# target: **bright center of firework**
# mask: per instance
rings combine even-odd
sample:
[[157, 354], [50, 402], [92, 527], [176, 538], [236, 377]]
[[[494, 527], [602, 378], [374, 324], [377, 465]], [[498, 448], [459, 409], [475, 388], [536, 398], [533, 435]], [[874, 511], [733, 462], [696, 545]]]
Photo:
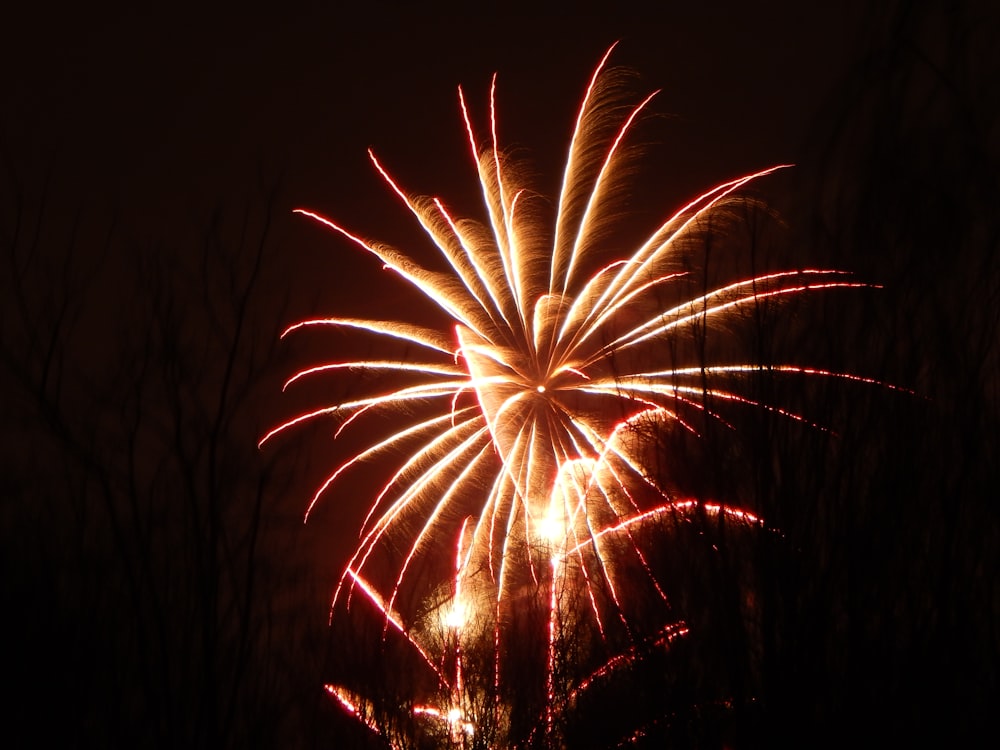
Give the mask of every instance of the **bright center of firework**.
[[566, 525], [563, 512], [553, 505], [549, 510], [539, 521], [536, 528], [538, 534], [541, 539], [549, 543], [554, 544], [561, 541], [565, 538], [566, 530]]
[[536, 389], [539, 394], [544, 393], [546, 389], [544, 385], [538, 385]]
[[467, 616], [466, 607], [462, 601], [455, 601], [447, 610], [443, 618], [444, 625], [450, 629], [459, 630], [465, 625]]

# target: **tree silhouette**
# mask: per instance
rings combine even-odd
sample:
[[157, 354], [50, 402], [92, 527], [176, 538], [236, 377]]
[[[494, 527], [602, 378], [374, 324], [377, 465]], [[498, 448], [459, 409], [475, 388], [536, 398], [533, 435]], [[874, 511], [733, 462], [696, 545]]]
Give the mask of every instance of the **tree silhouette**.
[[289, 455], [260, 458], [254, 444], [262, 422], [259, 394], [274, 384], [266, 366], [275, 341], [274, 298], [265, 295], [263, 278], [275, 260], [269, 225], [274, 196], [249, 200], [242, 214], [219, 211], [176, 244], [155, 244], [120, 235], [110, 219], [104, 228], [84, 209], [67, 225], [57, 196], [19, 179], [9, 169], [1, 228], [5, 268], [0, 294], [5, 299], [0, 359], [0, 385], [3, 391], [3, 607], [14, 634], [10, 676], [16, 692], [6, 732], [26, 741], [88, 747], [261, 747], [308, 740], [319, 673], [308, 671], [315, 656], [299, 605], [315, 579], [294, 547], [301, 516], [273, 503], [302, 467]]

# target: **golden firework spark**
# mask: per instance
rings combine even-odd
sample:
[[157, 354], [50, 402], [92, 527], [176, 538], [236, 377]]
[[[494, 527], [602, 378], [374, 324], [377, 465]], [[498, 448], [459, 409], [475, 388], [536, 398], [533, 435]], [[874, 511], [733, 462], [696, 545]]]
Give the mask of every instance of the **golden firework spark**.
[[[400, 186], [371, 151], [371, 162], [441, 253], [444, 271], [420, 265], [411, 255], [359, 235], [312, 211], [298, 210], [375, 256], [453, 321], [449, 330], [433, 330], [411, 322], [338, 317], [307, 320], [289, 327], [285, 335], [309, 326], [327, 326], [407, 343], [413, 357], [327, 362], [298, 372], [286, 384], [347, 370], [395, 378], [371, 377], [371, 392], [293, 417], [262, 437], [261, 445], [293, 427], [324, 417], [339, 418], [339, 430], [391, 426], [331, 472], [312, 498], [309, 512], [341, 476], [371, 461], [395, 467], [373, 501], [334, 597], [333, 609], [359, 591], [383, 613], [386, 624], [409, 639], [451, 694], [450, 705], [418, 711], [446, 722], [456, 736], [473, 731], [464, 700], [460, 638], [448, 663], [429, 649], [415, 613], [398, 611], [401, 594], [425, 563], [441, 561], [443, 543], [456, 550], [452, 600], [443, 604], [438, 626], [494, 641], [493, 684], [503, 681], [504, 630], [525, 587], [549, 600], [547, 691], [551, 697], [560, 630], [565, 624], [564, 588], [573, 586], [586, 606], [573, 617], [588, 617], [598, 632], [629, 627], [626, 582], [617, 579], [617, 557], [629, 553], [650, 580], [646, 590], [667, 599], [631, 534], [640, 523], [668, 511], [685, 513], [692, 501], [669, 497], [653, 480], [639, 424], [695, 431], [693, 415], [719, 417], [709, 404], [723, 402], [769, 409], [795, 420], [800, 416], [754, 400], [725, 385], [758, 367], [739, 363], [677, 365], [664, 341], [721, 324], [744, 307], [815, 290], [863, 286], [836, 269], [802, 269], [741, 278], [691, 296], [686, 264], [701, 245], [709, 220], [718, 222], [743, 186], [786, 166], [780, 165], [734, 179], [700, 194], [625, 252], [618, 210], [632, 129], [655, 93], [622, 111], [615, 76], [607, 66], [612, 46], [592, 74], [576, 118], [561, 187], [554, 208], [535, 193], [498, 142], [495, 76], [490, 91], [488, 136], [481, 140], [459, 88], [459, 101], [487, 220], [456, 217], [441, 199], [416, 196]], [[785, 365], [774, 371], [872, 381], [828, 371]], [[759, 524], [752, 513], [705, 505], [708, 513], [726, 513], [737, 523]], [[672, 621], [654, 635], [664, 643], [687, 632], [683, 623]], [[386, 584], [383, 562], [399, 549], [404, 550]], [[629, 658], [627, 649], [593, 671], [594, 676]], [[541, 723], [552, 724], [552, 700]], [[579, 680], [578, 691], [597, 677]], [[344, 701], [347, 691], [329, 688]]]

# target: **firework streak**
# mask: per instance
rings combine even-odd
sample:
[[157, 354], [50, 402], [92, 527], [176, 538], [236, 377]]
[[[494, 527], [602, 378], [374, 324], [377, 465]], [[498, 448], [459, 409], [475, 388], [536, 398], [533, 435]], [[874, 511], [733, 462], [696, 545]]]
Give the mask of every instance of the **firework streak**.
[[[417, 197], [398, 184], [372, 152], [370, 161], [441, 253], [437, 269], [422, 266], [406, 253], [365, 238], [312, 211], [298, 210], [370, 253], [453, 321], [448, 329], [434, 330], [406, 321], [330, 318], [308, 320], [289, 327], [285, 335], [310, 327], [330, 327], [386, 340], [387, 351], [405, 343], [408, 356], [323, 363], [297, 373], [287, 382], [361, 372], [369, 392], [295, 416], [263, 436], [262, 444], [295, 426], [330, 416], [339, 423], [338, 433], [363, 426], [377, 438], [330, 473], [309, 503], [310, 511], [343, 475], [375, 462], [389, 477], [372, 501], [356, 546], [334, 595], [331, 618], [362, 600], [381, 614], [384, 637], [408, 641], [439, 686], [431, 702], [406, 709], [413, 719], [437, 724], [453, 744], [469, 744], [481, 724], [497, 735], [510, 720], [509, 685], [527, 630], [542, 644], [537, 672], [541, 705], [532, 731], [511, 745], [556, 732], [560, 711], [606, 674], [633, 662], [641, 644], [666, 647], [688, 629], [674, 614], [639, 539], [644, 526], [695, 512], [723, 515], [736, 525], [760, 526], [749, 512], [672, 497], [655, 482], [648, 436], [671, 428], [693, 433], [702, 419], [722, 419], [713, 404], [762, 408], [801, 422], [803, 417], [740, 394], [733, 384], [760, 367], [747, 364], [677, 363], [672, 341], [721, 326], [748, 307], [814, 290], [863, 286], [838, 270], [807, 269], [738, 278], [706, 290], [691, 281], [691, 258], [702, 248], [709, 223], [717, 232], [742, 187], [783, 167], [765, 169], [713, 187], [682, 207], [626, 252], [622, 252], [621, 206], [632, 130], [654, 95], [626, 108], [607, 51], [586, 87], [571, 139], [558, 200], [543, 200], [526, 185], [516, 163], [499, 148], [494, 76], [486, 135], [474, 126], [461, 88], [458, 95], [487, 221], [459, 218], [438, 198]], [[591, 648], [571, 670], [562, 666], [564, 641], [583, 632], [606, 649]], [[327, 689], [350, 711], [380, 732], [363, 698], [351, 689], [330, 685]], [[631, 624], [641, 610], [647, 618], [652, 601], [663, 619], [643, 637]], [[858, 377], [786, 364], [768, 369], [775, 372], [865, 380]]]

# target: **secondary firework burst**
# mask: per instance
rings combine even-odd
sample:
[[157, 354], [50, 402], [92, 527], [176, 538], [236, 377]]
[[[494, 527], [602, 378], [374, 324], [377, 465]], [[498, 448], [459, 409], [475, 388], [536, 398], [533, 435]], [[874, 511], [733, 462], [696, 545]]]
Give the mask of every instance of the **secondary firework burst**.
[[[440, 718], [457, 734], [472, 732], [470, 690], [462, 653], [486, 641], [494, 654], [477, 677], [498, 690], [526, 592], [548, 604], [541, 618], [547, 708], [539, 718], [542, 728], [552, 725], [560, 633], [585, 622], [602, 640], [626, 644], [581, 671], [574, 694], [615, 664], [626, 663], [636, 638], [628, 623], [639, 599], [668, 599], [646, 559], [636, 531], [651, 519], [690, 512], [692, 501], [671, 496], [655, 481], [648, 440], [651, 428], [694, 431], [705, 418], [723, 420], [724, 405], [769, 409], [794, 420], [802, 417], [744, 395], [733, 383], [758, 367], [740, 363], [677, 362], [678, 348], [664, 343], [723, 326], [738, 310], [814, 290], [862, 286], [837, 269], [805, 269], [738, 278], [706, 290], [689, 273], [708, 229], [724, 225], [741, 189], [784, 165], [740, 177], [703, 192], [625, 250], [620, 206], [630, 172], [633, 132], [654, 94], [623, 108], [618, 77], [608, 66], [609, 49], [589, 80], [573, 129], [560, 190], [554, 201], [542, 200], [499, 142], [495, 79], [490, 89], [488, 126], [477, 129], [460, 88], [459, 102], [483, 204], [482, 220], [457, 216], [442, 199], [416, 196], [394, 179], [372, 151], [371, 163], [441, 254], [439, 268], [420, 265], [412, 255], [363, 236], [310, 210], [298, 211], [346, 238], [408, 283], [452, 322], [449, 328], [431, 329], [412, 322], [335, 317], [306, 320], [290, 327], [284, 335], [321, 326], [405, 345], [410, 356], [325, 362], [296, 373], [287, 384], [349, 372], [368, 374], [369, 392], [295, 416], [263, 436], [262, 444], [291, 428], [323, 418], [337, 419], [337, 435], [351, 429], [377, 437], [330, 472], [311, 500], [309, 511], [347, 474], [375, 462], [389, 477], [372, 500], [356, 546], [335, 593], [332, 613], [360, 595], [384, 617], [384, 631], [409, 640], [449, 697], [420, 713]], [[666, 622], [648, 637], [664, 644], [686, 631], [664, 608]], [[705, 505], [701, 511], [727, 514], [736, 523], [758, 525], [751, 513]], [[859, 378], [786, 364], [770, 370], [812, 376]], [[352, 710], [358, 697], [330, 688]], [[435, 641], [431, 634], [458, 631], [463, 637]], [[410, 586], [425, 590], [403, 596]]]

